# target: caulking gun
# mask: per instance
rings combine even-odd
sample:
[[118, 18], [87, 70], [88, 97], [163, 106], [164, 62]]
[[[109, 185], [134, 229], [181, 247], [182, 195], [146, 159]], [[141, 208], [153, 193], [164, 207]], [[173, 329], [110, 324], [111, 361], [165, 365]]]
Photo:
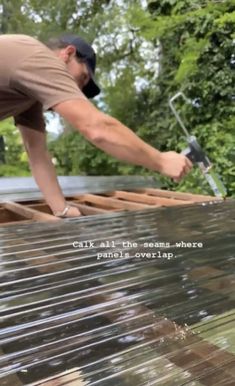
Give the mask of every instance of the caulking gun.
[[172, 111], [186, 136], [186, 140], [189, 146], [180, 153], [183, 154], [189, 158], [193, 164], [197, 164], [202, 172], [214, 193], [218, 197], [224, 197], [227, 195], [227, 191], [219, 177], [214, 170], [212, 164], [199, 144], [195, 136], [189, 134], [184, 124], [175, 108], [173, 103], [177, 98], [182, 97], [186, 103], [193, 103], [185, 95], [183, 92], [179, 92], [173, 96], [169, 101], [169, 105]]

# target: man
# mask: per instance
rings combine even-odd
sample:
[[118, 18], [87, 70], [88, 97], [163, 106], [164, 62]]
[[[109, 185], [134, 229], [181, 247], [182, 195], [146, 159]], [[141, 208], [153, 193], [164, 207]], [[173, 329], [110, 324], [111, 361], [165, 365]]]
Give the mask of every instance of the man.
[[81, 214], [76, 207], [68, 206], [58, 183], [56, 173], [46, 145], [46, 134], [43, 116], [43, 111], [52, 110], [58, 113], [65, 119], [90, 142], [107, 153], [120, 160], [133, 164], [140, 165], [169, 177], [177, 182], [191, 170], [192, 164], [186, 157], [173, 151], [161, 152], [147, 144], [128, 128], [112, 117], [99, 111], [87, 98], [92, 98], [99, 94], [100, 90], [94, 78], [96, 63], [96, 56], [92, 47], [79, 37], [71, 35], [66, 35], [49, 41], [47, 46], [32, 37], [24, 35], [0, 35], [0, 119], [4, 119], [10, 116], [14, 117], [15, 123], [21, 133], [28, 156], [32, 173], [46, 201], [55, 215], [61, 217], [73, 217]]

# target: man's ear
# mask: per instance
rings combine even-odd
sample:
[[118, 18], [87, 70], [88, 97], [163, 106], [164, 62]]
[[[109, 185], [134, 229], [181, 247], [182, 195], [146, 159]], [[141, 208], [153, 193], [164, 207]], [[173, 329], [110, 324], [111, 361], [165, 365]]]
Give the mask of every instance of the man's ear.
[[67, 47], [63, 49], [63, 55], [65, 63], [67, 63], [71, 61], [71, 59], [73, 59], [76, 55], [76, 47], [73, 45], [68, 45]]

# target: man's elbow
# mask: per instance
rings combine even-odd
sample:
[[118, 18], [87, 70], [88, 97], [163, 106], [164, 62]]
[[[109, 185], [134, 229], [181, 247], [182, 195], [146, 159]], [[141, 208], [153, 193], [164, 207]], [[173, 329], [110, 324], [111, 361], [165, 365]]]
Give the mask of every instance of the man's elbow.
[[103, 142], [109, 133], [111, 128], [115, 126], [115, 119], [103, 113], [99, 113], [95, 119], [90, 118], [85, 122], [77, 122], [76, 127], [85, 138], [89, 141], [95, 144], [99, 144], [99, 143]]
[[83, 123], [79, 122], [76, 122], [75, 127], [76, 130], [80, 132], [87, 140], [91, 142], [95, 142], [99, 140], [100, 135], [100, 131], [98, 128], [98, 123], [92, 124], [92, 122]]
[[115, 125], [116, 120], [108, 115], [100, 111], [88, 101], [83, 99], [79, 100], [71, 100], [59, 103], [53, 107], [53, 110], [58, 113], [66, 120], [87, 139], [95, 144], [104, 140], [105, 136], [109, 134], [111, 126]]

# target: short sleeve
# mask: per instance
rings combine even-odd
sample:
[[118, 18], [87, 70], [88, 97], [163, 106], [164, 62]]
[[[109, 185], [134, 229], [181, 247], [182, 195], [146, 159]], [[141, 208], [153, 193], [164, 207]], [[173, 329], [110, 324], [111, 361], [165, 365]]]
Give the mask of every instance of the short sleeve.
[[45, 130], [45, 122], [43, 116], [42, 105], [38, 102], [36, 102], [27, 110], [14, 117], [14, 121], [16, 126], [18, 125], [22, 125], [36, 130], [44, 132]]
[[59, 58], [48, 48], [42, 44], [34, 49], [29, 56], [25, 58], [12, 70], [10, 82], [12, 88], [24, 94], [33, 100], [40, 102], [44, 110], [48, 110], [58, 103], [72, 99], [87, 99], [77, 85], [75, 81], [68, 71], [67, 72], [66, 64]]

